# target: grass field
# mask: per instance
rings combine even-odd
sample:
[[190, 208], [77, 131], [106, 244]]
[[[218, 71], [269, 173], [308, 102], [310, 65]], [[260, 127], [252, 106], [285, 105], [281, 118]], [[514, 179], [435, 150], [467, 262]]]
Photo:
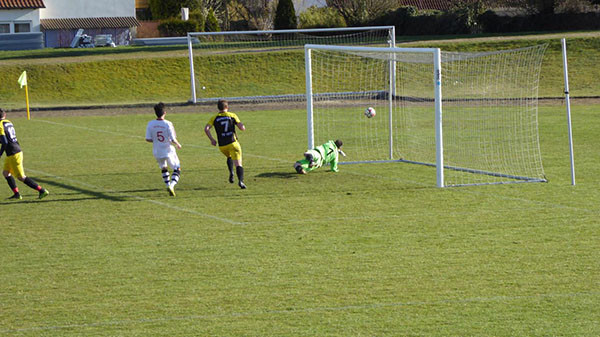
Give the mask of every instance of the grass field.
[[[168, 196], [143, 132], [153, 113], [97, 116], [36, 116], [30, 121], [10, 114], [24, 150], [26, 172], [51, 191], [50, 197], [37, 201], [35, 192], [20, 184], [25, 199], [19, 202], [0, 201], [0, 335], [15, 336], [594, 336], [600, 335], [600, 288], [599, 167], [597, 131], [599, 105], [573, 105], [573, 124], [578, 184], [571, 187], [564, 106], [540, 107], [541, 150], [549, 183], [437, 189], [434, 169], [405, 164], [343, 165], [337, 174], [321, 169], [305, 176], [295, 174], [292, 165], [306, 148], [305, 111], [240, 111], [232, 106], [249, 129], [241, 134], [248, 190], [228, 184], [224, 157], [209, 144], [201, 129], [210, 115], [172, 110], [168, 117], [175, 125], [183, 148], [178, 152], [184, 169], [175, 199]], [[7, 198], [11, 193], [6, 185], [1, 190]]]

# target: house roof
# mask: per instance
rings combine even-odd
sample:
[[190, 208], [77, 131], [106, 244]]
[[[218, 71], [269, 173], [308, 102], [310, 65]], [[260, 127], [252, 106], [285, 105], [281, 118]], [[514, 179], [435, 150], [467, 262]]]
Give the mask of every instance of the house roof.
[[417, 8], [421, 10], [428, 9], [443, 10], [443, 11], [451, 9], [452, 2], [445, 0], [400, 0], [400, 4], [404, 6], [412, 6]]
[[135, 17], [102, 17], [100, 18], [74, 18], [52, 19], [41, 19], [40, 23], [43, 30], [81, 29], [80, 28], [86, 29], [109, 28], [128, 28], [137, 26], [141, 26], [139, 22]]
[[31, 9], [44, 8], [46, 7], [43, 0], [0, 0], [0, 9]]
[[135, 0], [135, 5], [136, 9], [147, 8], [149, 7], [149, 0]]

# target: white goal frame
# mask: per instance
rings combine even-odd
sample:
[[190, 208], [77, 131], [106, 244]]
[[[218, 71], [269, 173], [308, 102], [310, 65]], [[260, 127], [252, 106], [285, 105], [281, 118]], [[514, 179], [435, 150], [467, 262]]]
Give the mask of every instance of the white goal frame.
[[[436, 179], [438, 187], [444, 187], [444, 168], [442, 126], [442, 87], [441, 50], [438, 48], [398, 48], [394, 47], [390, 48], [364, 47], [339, 46], [307, 44], [305, 48], [306, 89], [307, 105], [308, 143], [308, 149], [314, 148], [313, 102], [311, 52], [313, 50], [356, 52], [400, 52], [432, 54], [433, 62], [433, 68], [432, 79], [434, 86], [435, 126], [436, 150]], [[394, 159], [392, 155], [393, 143], [392, 114], [392, 102], [395, 94], [393, 91], [395, 87], [395, 71], [391, 70], [389, 78], [389, 84], [390, 92], [388, 93], [389, 101], [388, 117], [390, 121], [389, 136], [389, 146], [390, 150], [388, 160], [378, 161], [379, 162], [406, 162], [405, 160], [399, 159]], [[347, 162], [350, 163], [366, 163], [370, 161]], [[391, 68], [395, 62], [390, 61]], [[416, 164], [431, 165], [426, 163], [418, 163]]]
[[[346, 32], [351, 33], [353, 32], [364, 31], [383, 30], [388, 31], [389, 43], [390, 48], [394, 48], [396, 44], [395, 35], [395, 26], [369, 26], [365, 27], [328, 28], [304, 29], [271, 30], [251, 31], [234, 31], [212, 32], [187, 32], [188, 55], [190, 68], [190, 83], [191, 97], [189, 102], [194, 104], [198, 103], [198, 99], [196, 91], [196, 79], [194, 67], [194, 57], [193, 48], [194, 44], [202, 43], [199, 38], [204, 37], [214, 37], [232, 35], [268, 35], [266, 34], [275, 35], [298, 33], [341, 33]], [[301, 44], [298, 49], [302, 48]]]

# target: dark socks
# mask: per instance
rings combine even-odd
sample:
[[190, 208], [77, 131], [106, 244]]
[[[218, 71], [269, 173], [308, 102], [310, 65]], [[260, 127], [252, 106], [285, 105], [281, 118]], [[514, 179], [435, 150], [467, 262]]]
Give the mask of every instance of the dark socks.
[[230, 158], [227, 158], [227, 164], [229, 172], [229, 181], [230, 183], [234, 183], [233, 163], [233, 160]]
[[42, 190], [41, 186], [40, 186], [32, 179], [28, 177], [26, 177], [23, 182], [28, 186], [35, 190], [40, 191]]
[[13, 192], [13, 193], [18, 194], [19, 192], [19, 191], [13, 176], [5, 177], [9, 186]]
[[236, 172], [239, 182], [243, 182], [244, 180], [244, 170], [242, 166], [237, 166], [236, 168]]

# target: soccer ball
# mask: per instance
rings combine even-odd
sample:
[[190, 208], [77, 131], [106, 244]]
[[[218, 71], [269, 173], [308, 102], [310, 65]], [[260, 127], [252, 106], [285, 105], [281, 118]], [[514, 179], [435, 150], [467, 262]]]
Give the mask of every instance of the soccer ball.
[[375, 116], [376, 116], [376, 110], [374, 108], [370, 107], [365, 110], [364, 114], [367, 118], [371, 118]]

